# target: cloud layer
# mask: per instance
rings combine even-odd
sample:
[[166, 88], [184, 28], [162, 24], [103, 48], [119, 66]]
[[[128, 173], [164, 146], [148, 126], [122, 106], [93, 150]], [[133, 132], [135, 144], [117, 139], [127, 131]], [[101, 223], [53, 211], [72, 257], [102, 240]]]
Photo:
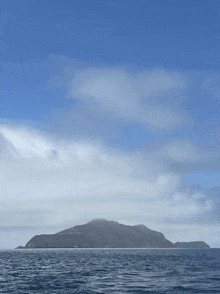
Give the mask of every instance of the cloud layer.
[[[212, 234], [207, 228], [219, 225], [219, 188], [207, 189], [192, 185], [187, 187], [184, 183], [184, 174], [208, 169], [219, 170], [220, 159], [218, 146], [206, 144], [189, 135], [189, 130], [193, 131], [198, 122], [189, 105], [194, 105], [189, 101], [194, 93], [188, 75], [162, 69], [132, 73], [123, 69], [113, 68], [107, 69], [91, 68], [75, 72], [74, 79], [71, 74], [66, 81], [68, 99], [73, 102], [66, 108], [56, 110], [52, 114], [57, 119], [54, 127], [44, 132], [22, 125], [3, 124], [0, 128], [1, 179], [1, 227], [35, 227], [54, 228], [71, 226], [80, 221], [86, 221], [99, 217], [116, 220], [131, 224], [144, 223], [149, 227], [163, 232], [174, 241], [181, 240], [183, 232], [189, 240], [196, 232], [194, 227], [206, 229], [206, 235], [197, 235], [208, 242]], [[153, 140], [140, 148], [122, 149], [112, 146], [109, 140], [129, 126], [135, 125], [145, 128], [155, 136]], [[216, 99], [217, 92], [216, 81], [212, 83], [207, 81], [205, 90]], [[204, 79], [198, 78], [193, 78], [204, 86]], [[213, 244], [218, 241], [213, 239]]]
[[143, 222], [153, 227], [158, 227], [165, 223], [185, 223], [191, 224], [206, 218], [208, 222], [218, 222], [218, 212], [216, 208], [216, 199], [210, 198], [208, 194], [198, 190], [185, 187], [183, 183], [183, 174], [171, 167], [186, 162], [190, 164], [198, 160], [198, 155], [194, 151], [190, 153], [187, 144], [181, 141], [170, 143], [162, 148], [150, 149], [144, 148], [134, 152], [130, 151], [125, 152], [112, 147], [106, 147], [97, 143], [69, 141], [56, 142], [37, 132], [24, 127], [17, 128], [4, 125], [1, 129], [1, 142], [3, 146], [1, 164], [1, 202], [2, 212], [1, 225], [20, 226], [67, 226], [80, 219], [88, 220], [97, 217], [104, 217], [110, 219], [118, 219], [126, 222]]

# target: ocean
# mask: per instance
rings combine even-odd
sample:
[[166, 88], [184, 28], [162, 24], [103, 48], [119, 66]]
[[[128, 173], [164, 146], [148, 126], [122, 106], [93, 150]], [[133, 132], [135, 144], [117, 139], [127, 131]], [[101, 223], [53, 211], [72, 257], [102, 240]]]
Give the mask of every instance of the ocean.
[[76, 293], [80, 294], [105, 293], [156, 293], [160, 294], [197, 293], [201, 294], [208, 293], [216, 293], [220, 294], [220, 249], [44, 249], [38, 250], [1, 250], [0, 253], [1, 262], [0, 267], [0, 293], [15, 294], [32, 294], [36, 293], [45, 294], [65, 294]]

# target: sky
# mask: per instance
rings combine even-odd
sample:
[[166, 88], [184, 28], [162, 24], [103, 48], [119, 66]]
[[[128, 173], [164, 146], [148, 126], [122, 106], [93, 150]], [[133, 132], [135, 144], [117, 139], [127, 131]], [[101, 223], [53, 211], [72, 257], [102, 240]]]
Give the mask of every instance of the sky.
[[212, 247], [220, 247], [220, 82], [220, 5], [218, 0], [203, 1], [145, 0], [19, 0], [1, 0], [1, 86], [0, 109], [0, 249], [12, 249], [19, 245], [25, 245], [35, 234], [52, 233], [99, 218], [114, 220], [127, 225], [145, 224], [148, 228], [162, 232], [169, 241], [205, 241]]

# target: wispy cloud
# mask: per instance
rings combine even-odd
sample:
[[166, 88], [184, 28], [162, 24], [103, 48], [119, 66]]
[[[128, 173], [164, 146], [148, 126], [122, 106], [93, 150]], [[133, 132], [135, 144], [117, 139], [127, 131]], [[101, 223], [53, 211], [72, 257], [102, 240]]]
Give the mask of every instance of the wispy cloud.
[[181, 96], [181, 92], [184, 88], [185, 84], [184, 79], [178, 74], [174, 72], [167, 72], [161, 69], [133, 74], [131, 74], [121, 69], [91, 69], [82, 71], [76, 75], [70, 85], [69, 96], [75, 99], [79, 99], [88, 113], [92, 112], [98, 115], [109, 116], [120, 121], [134, 122], [146, 125], [151, 129], [174, 129], [187, 122], [187, 116], [173, 105], [172, 101], [176, 101]]

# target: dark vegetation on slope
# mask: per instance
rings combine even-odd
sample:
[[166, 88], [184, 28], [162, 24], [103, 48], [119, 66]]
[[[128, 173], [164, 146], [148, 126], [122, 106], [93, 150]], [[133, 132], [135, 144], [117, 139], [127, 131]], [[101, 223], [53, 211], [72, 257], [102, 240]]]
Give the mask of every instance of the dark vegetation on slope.
[[[35, 236], [24, 246], [26, 247], [19, 246], [18, 249], [45, 248], [209, 248], [209, 246], [204, 242], [188, 242], [188, 247], [186, 247], [186, 242], [182, 243], [178, 242], [174, 244], [165, 238], [162, 233], [151, 230], [143, 225], [130, 226], [121, 224], [114, 221], [109, 221], [102, 219], [96, 219], [86, 224], [75, 226], [69, 229], [64, 230], [55, 234], [44, 234]], [[190, 247], [192, 243], [194, 247]]]

